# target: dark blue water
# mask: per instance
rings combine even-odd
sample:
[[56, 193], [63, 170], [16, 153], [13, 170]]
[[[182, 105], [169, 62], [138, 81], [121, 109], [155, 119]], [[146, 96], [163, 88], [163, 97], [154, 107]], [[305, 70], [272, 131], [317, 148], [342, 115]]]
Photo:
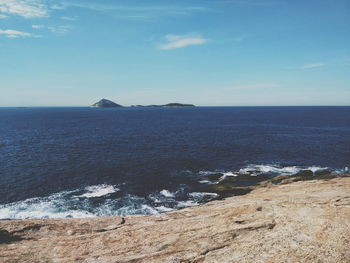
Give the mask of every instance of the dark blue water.
[[334, 170], [346, 170], [350, 163], [350, 107], [199, 107], [195, 108], [125, 108], [107, 109], [85, 108], [0, 108], [0, 218], [52, 217], [105, 215], [161, 212], [203, 202], [216, 197], [202, 191], [206, 183], [203, 175], [214, 171], [231, 172], [241, 172], [245, 169], [256, 169], [256, 173], [271, 172], [287, 174], [304, 167], [327, 167]]

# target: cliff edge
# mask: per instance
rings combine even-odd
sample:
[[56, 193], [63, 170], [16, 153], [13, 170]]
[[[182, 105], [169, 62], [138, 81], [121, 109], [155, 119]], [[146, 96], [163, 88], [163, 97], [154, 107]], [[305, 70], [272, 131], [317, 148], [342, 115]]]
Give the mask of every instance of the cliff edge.
[[301, 181], [278, 185], [270, 185], [255, 189], [247, 195], [234, 197], [159, 215], [52, 220], [0, 220], [0, 262], [7, 262], [139, 262], [189, 262], [205, 262], [209, 263], [244, 262], [350, 262], [350, 177], [345, 177], [326, 180]]

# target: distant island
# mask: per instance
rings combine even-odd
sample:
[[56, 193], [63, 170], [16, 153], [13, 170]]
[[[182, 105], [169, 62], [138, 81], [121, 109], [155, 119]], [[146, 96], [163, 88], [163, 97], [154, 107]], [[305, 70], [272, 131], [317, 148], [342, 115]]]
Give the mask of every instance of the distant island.
[[[123, 106], [112, 101], [107, 99], [102, 99], [92, 105], [91, 106], [91, 107], [102, 108], [110, 108], [119, 107], [123, 107]], [[159, 105], [133, 105], [130, 107], [195, 107], [195, 105], [191, 104], [173, 103], [167, 103], [169, 104]]]
[[97, 102], [92, 105], [91, 106], [91, 107], [106, 108], [123, 107], [123, 106], [116, 103], [110, 100], [105, 99], [101, 99], [101, 100]]
[[169, 104], [161, 105], [133, 105], [130, 107], [195, 107], [195, 105], [191, 104], [174, 103], [167, 103]]

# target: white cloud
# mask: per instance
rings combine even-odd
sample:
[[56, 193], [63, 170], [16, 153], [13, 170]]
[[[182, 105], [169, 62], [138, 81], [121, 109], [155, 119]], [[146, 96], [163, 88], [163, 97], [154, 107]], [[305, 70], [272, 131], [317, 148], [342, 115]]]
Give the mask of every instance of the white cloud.
[[49, 30], [54, 33], [58, 34], [59, 35], [63, 35], [67, 33], [71, 28], [71, 26], [69, 25], [64, 25], [60, 26], [49, 26], [48, 29]]
[[306, 64], [301, 66], [301, 69], [307, 69], [319, 67], [322, 67], [326, 65], [325, 63], [312, 63], [310, 64]]
[[4, 19], [8, 17], [7, 15], [1, 14], [0, 15], [0, 19]]
[[70, 21], [74, 21], [78, 18], [74, 17], [62, 16], [61, 19], [64, 20]]
[[8, 38], [17, 38], [34, 37], [40, 37], [38, 36], [30, 33], [14, 30], [9, 29], [7, 30], [1, 30], [0, 28], [0, 35], [4, 35]]
[[62, 10], [66, 8], [62, 5], [55, 4], [49, 7], [52, 9], [57, 10]]
[[35, 29], [41, 29], [45, 27], [42, 25], [32, 25], [32, 28]]
[[11, 14], [15, 14], [26, 18], [45, 17], [48, 15], [48, 9], [45, 3], [41, 0], [0, 0], [0, 12], [5, 13]]
[[163, 50], [170, 50], [180, 48], [182, 48], [193, 45], [201, 45], [206, 43], [208, 39], [203, 38], [199, 35], [172, 35], [170, 34], [165, 36], [165, 39], [169, 42], [158, 47]]

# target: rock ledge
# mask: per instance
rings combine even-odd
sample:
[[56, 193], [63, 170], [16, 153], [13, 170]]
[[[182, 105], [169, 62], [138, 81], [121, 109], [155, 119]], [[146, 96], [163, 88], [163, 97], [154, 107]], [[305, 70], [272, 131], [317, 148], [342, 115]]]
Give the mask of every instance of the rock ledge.
[[171, 262], [206, 263], [246, 262], [350, 262], [350, 177], [327, 180], [301, 181], [280, 185], [271, 185], [255, 189], [247, 195], [230, 198], [160, 215], [51, 220], [8, 220], [0, 221], [0, 262], [128, 262]]

